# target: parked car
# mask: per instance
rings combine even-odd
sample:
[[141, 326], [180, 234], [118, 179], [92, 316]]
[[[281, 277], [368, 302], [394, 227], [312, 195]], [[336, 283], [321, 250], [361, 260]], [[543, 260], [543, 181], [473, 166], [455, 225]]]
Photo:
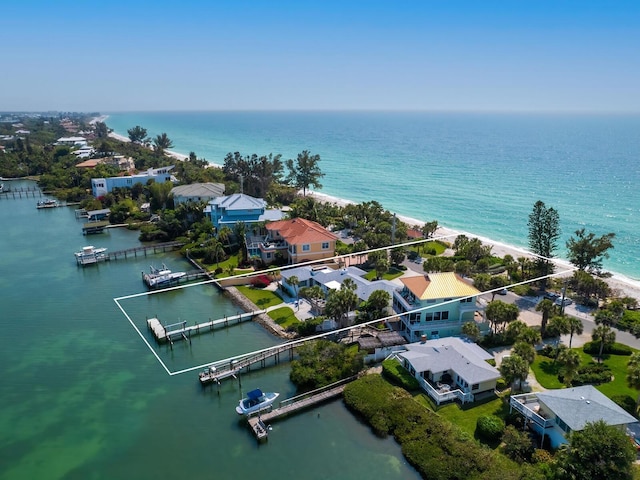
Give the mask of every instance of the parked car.
[[568, 298], [561, 299], [563, 298], [557, 298], [554, 302], [556, 305], [561, 306], [565, 306], [569, 305], [573, 303], [572, 299]]
[[561, 296], [556, 293], [552, 292], [548, 292], [544, 294], [544, 299], [547, 299], [553, 301], [554, 301]]
[[506, 288], [504, 288], [496, 292], [499, 295], [507, 295], [508, 292]]

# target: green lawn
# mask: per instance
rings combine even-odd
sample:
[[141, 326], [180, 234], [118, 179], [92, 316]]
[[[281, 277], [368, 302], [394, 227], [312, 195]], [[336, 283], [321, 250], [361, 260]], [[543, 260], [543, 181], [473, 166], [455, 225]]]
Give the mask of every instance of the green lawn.
[[443, 254], [446, 249], [446, 247], [443, 243], [435, 241], [430, 241], [421, 244], [413, 245], [408, 249], [415, 251], [420, 255], [426, 254], [426, 252], [430, 251], [434, 248], [437, 256]]
[[273, 319], [276, 323], [286, 330], [287, 328], [296, 324], [300, 323], [300, 322], [295, 315], [294, 311], [288, 306], [284, 306], [268, 312], [269, 317]]
[[460, 405], [457, 402], [448, 404], [441, 407], [437, 410], [437, 414], [445, 418], [473, 436], [475, 432], [477, 420], [480, 417], [486, 415], [495, 415], [503, 419], [505, 419], [509, 412], [509, 405], [501, 398], [495, 398], [470, 404]]
[[[382, 279], [387, 280], [392, 280], [399, 277], [403, 275], [404, 272], [395, 268], [390, 268], [384, 275], [383, 273]], [[376, 280], [376, 270], [371, 270], [363, 277], [370, 281]]]
[[[636, 390], [628, 387], [626, 383], [627, 366], [630, 357], [622, 355], [607, 355], [602, 362], [610, 368], [614, 379], [610, 382], [595, 387], [609, 398], [616, 395], [629, 395], [635, 399], [639, 393]], [[537, 380], [543, 387], [551, 389], [560, 388], [565, 387], [557, 378], [559, 367], [557, 363], [554, 365], [553, 360], [538, 354], [531, 367], [535, 375]], [[592, 356], [583, 352], [582, 348], [574, 348], [580, 354], [582, 366], [595, 361]]]
[[238, 286], [237, 289], [257, 306], [262, 309], [282, 303], [282, 299], [273, 292], [269, 290], [259, 289], [248, 286]]

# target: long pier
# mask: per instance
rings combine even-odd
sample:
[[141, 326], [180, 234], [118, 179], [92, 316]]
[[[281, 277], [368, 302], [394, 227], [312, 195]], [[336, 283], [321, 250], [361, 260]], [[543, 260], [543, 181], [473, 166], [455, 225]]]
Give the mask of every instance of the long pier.
[[269, 429], [268, 426], [269, 422], [282, 418], [319, 404], [337, 397], [343, 394], [346, 385], [359, 377], [353, 376], [335, 383], [298, 396], [292, 397], [281, 402], [278, 408], [267, 411], [267, 409], [249, 415], [247, 419], [249, 426], [258, 440], [267, 439]]
[[145, 256], [150, 252], [155, 253], [175, 250], [185, 245], [183, 242], [165, 242], [156, 244], [140, 246], [122, 250], [110, 252], [107, 255], [109, 260], [113, 259], [116, 260], [121, 257], [126, 259], [129, 256], [137, 257], [139, 253]]
[[244, 368], [248, 373], [253, 365], [260, 363], [260, 367], [266, 367], [267, 359], [274, 358], [276, 365], [281, 361], [280, 357], [282, 353], [288, 352], [288, 359], [290, 362], [293, 358], [295, 346], [288, 344], [280, 347], [276, 346], [257, 354], [249, 356], [229, 362], [215, 364], [211, 364], [206, 371], [199, 374], [200, 381], [203, 386], [212, 383], [220, 385], [221, 380], [232, 377], [237, 379], [237, 376]]
[[[186, 322], [181, 322], [169, 325], [163, 325], [158, 318], [153, 318], [147, 319], [147, 325], [159, 343], [170, 342], [172, 345], [174, 337], [181, 338], [189, 340], [189, 337], [193, 334], [198, 334], [202, 332], [207, 332], [214, 331], [215, 327], [220, 326], [228, 327], [230, 325], [252, 320], [256, 316], [264, 313], [268, 310], [261, 310], [224, 317], [216, 320], [212, 320], [187, 327]], [[177, 326], [181, 328], [172, 328]]]

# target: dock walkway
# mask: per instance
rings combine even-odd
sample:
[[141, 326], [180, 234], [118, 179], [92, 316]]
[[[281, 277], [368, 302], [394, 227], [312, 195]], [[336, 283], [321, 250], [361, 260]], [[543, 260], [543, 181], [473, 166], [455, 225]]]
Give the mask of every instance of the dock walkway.
[[156, 253], [160, 251], [162, 252], [174, 250], [181, 248], [184, 244], [183, 242], [166, 242], [150, 245], [145, 245], [122, 250], [114, 251], [108, 253], [108, 258], [116, 260], [120, 257], [124, 257], [125, 259], [129, 256], [137, 257], [138, 254], [143, 254], [146, 256], [149, 252]]
[[360, 377], [354, 376], [335, 383], [301, 395], [287, 399], [281, 402], [278, 408], [265, 411], [256, 412], [247, 418], [249, 426], [258, 440], [266, 439], [268, 436], [268, 423], [277, 419], [282, 418], [332, 399], [342, 395], [347, 384]]

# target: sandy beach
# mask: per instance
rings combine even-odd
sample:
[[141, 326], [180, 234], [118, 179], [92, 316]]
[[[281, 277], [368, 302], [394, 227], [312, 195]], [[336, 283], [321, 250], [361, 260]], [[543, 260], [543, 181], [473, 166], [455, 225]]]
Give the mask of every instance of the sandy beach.
[[[503, 243], [465, 231], [454, 230], [443, 226], [439, 226], [435, 236], [449, 242], [453, 242], [458, 235], [463, 234], [471, 238], [479, 238], [483, 243], [492, 247], [492, 253], [497, 256], [503, 257], [508, 254], [512, 255], [516, 259], [523, 256], [533, 258], [534, 256], [531, 252], [525, 249]], [[612, 277], [604, 279], [614, 291], [623, 296], [629, 296], [635, 298], [640, 302], [640, 282], [635, 281], [623, 276], [612, 272]], [[357, 203], [342, 199], [314, 191], [308, 191], [306, 194], [321, 202], [333, 203], [342, 206]], [[556, 266], [556, 276], [570, 276], [576, 268], [569, 262], [562, 259], [553, 259]], [[398, 218], [406, 224], [421, 228], [425, 222], [409, 217], [398, 215]]]

